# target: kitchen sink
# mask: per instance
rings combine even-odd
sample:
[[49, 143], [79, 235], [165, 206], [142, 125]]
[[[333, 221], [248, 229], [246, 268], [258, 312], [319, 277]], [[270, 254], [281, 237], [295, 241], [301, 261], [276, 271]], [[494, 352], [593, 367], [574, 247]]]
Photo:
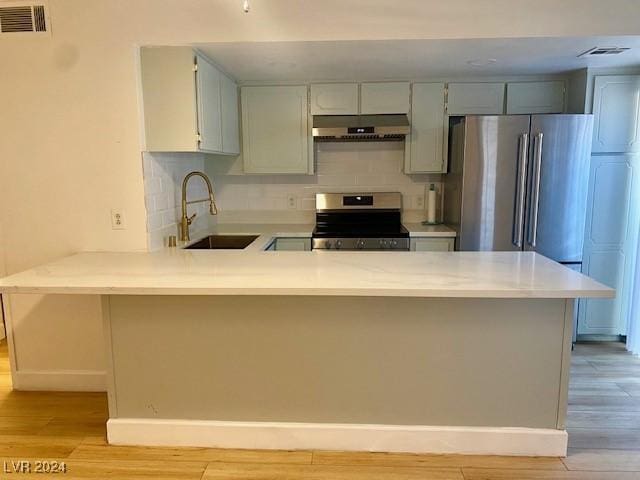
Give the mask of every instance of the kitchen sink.
[[256, 235], [210, 235], [184, 248], [187, 249], [244, 249], [259, 237]]

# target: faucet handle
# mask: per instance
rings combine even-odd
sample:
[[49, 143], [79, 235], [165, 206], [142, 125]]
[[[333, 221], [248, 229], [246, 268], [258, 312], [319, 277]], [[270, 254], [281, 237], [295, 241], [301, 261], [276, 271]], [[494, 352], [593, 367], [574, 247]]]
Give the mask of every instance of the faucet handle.
[[187, 219], [187, 224], [190, 225], [191, 225], [193, 220], [196, 216], [196, 213], [195, 213], [189, 217], [185, 218]]

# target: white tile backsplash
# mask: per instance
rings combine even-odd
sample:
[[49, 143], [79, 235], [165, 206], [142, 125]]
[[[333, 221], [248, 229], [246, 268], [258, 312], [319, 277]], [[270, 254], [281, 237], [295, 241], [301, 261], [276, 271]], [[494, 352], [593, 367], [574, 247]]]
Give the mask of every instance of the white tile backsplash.
[[[193, 170], [205, 171], [209, 168], [220, 215], [214, 218], [209, 215], [207, 203], [189, 206], [189, 214], [198, 213], [191, 231], [203, 229], [215, 221], [227, 223], [310, 223], [314, 222], [315, 194], [323, 192], [376, 191], [397, 191], [402, 193], [405, 221], [419, 221], [424, 219], [424, 209], [419, 207], [418, 199], [424, 197], [425, 183], [441, 183], [441, 175], [406, 175], [402, 173], [404, 158], [404, 144], [399, 142], [383, 143], [322, 143], [317, 146], [316, 161], [316, 173], [312, 175], [223, 175], [214, 173], [213, 162], [220, 161], [219, 157], [188, 153], [143, 153], [143, 159], [148, 241], [149, 250], [161, 248], [169, 235], [177, 235], [181, 212], [181, 183], [186, 174]], [[197, 177], [189, 183], [188, 199], [205, 198], [207, 194], [206, 187]], [[290, 207], [287, 200], [289, 196], [295, 196], [295, 208]]]
[[[167, 237], [171, 235], [179, 235], [179, 225], [181, 214], [181, 191], [183, 178], [191, 171], [204, 171], [204, 157], [198, 154], [180, 153], [154, 153], [144, 152], [143, 157], [144, 180], [145, 190], [145, 203], [147, 211], [147, 241], [149, 250], [155, 250], [166, 244]], [[188, 215], [197, 214], [191, 227], [192, 231], [205, 228], [210, 221], [207, 202], [188, 206]], [[193, 178], [189, 184], [187, 193], [189, 200], [204, 198], [208, 195], [206, 186], [200, 178]]]
[[[404, 160], [404, 144], [400, 142], [342, 143], [318, 143], [316, 157], [316, 173], [312, 175], [222, 175], [212, 173], [221, 212], [218, 221], [246, 221], [245, 218], [257, 216], [244, 211], [273, 212], [268, 217], [279, 223], [285, 223], [302, 218], [309, 222], [314, 222], [315, 194], [321, 192], [378, 191], [397, 191], [402, 192], [405, 216], [410, 215], [413, 221], [424, 219], [417, 198], [424, 195], [425, 183], [441, 183], [441, 175], [406, 175], [402, 173]], [[289, 195], [296, 196], [296, 208], [290, 208], [287, 201]], [[212, 165], [217, 159], [212, 157], [205, 160], [205, 167], [213, 171]]]

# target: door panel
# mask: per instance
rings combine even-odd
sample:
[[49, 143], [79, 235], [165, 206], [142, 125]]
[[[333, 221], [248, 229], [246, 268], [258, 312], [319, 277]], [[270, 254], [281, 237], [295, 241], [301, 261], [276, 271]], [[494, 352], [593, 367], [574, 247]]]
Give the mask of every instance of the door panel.
[[311, 104], [311, 115], [357, 115], [359, 110], [358, 99], [358, 83], [340, 83], [338, 84], [312, 84], [310, 88]]
[[386, 83], [362, 83], [360, 89], [360, 114], [394, 114], [408, 113], [410, 108], [410, 84], [407, 82], [390, 82]]
[[[579, 334], [592, 334], [615, 335], [623, 333], [619, 324], [621, 305], [621, 299], [619, 293], [614, 300], [590, 299], [585, 300], [584, 315], [580, 322]], [[624, 282], [623, 268], [625, 261], [623, 252], [619, 250], [591, 252], [585, 262], [587, 275], [619, 292], [624, 289], [623, 280]]]
[[200, 149], [206, 151], [222, 152], [221, 101], [221, 76], [217, 69], [202, 56], [197, 56], [198, 69], [196, 73], [197, 83], [198, 117], [198, 128], [200, 136]]
[[[531, 121], [531, 146], [530, 157], [529, 193], [527, 213], [527, 248], [560, 262], [580, 262], [582, 258], [589, 178], [589, 164], [593, 119], [592, 115], [534, 115]], [[542, 149], [541, 154], [537, 229], [535, 223], [535, 195], [536, 143], [541, 141]]]
[[405, 173], [417, 173], [442, 172], [444, 168], [444, 158], [443, 154], [445, 134], [444, 101], [444, 83], [414, 83], [412, 91], [411, 134], [409, 148], [409, 167]]
[[221, 97], [222, 119], [222, 148], [224, 153], [233, 154], [240, 154], [239, 133], [238, 95], [238, 88], [235, 82], [222, 74], [221, 79]]
[[448, 83], [448, 101], [447, 114], [452, 115], [482, 114], [491, 115], [503, 114], [504, 110], [504, 99], [505, 83]]
[[466, 118], [465, 137], [465, 153], [463, 177], [462, 212], [460, 230], [460, 250], [491, 251], [511, 251], [522, 249], [513, 243], [514, 231], [516, 187], [518, 179], [518, 159], [522, 135], [529, 132], [530, 116], [470, 116]]
[[242, 88], [241, 93], [242, 101], [243, 155], [245, 173], [270, 174], [306, 174], [309, 170], [309, 152], [308, 145], [309, 139], [307, 105], [307, 86], [251, 86]]
[[640, 152], [640, 76], [596, 76], [594, 84], [594, 98], [593, 111], [597, 120], [594, 128], [593, 145], [593, 152], [611, 153], [624, 152]]
[[631, 290], [640, 223], [640, 185], [637, 174], [640, 162], [640, 156], [634, 155], [621, 154], [617, 155], [593, 155], [591, 161], [588, 206], [584, 250], [584, 273], [616, 289], [616, 298], [608, 300], [583, 299], [579, 311], [579, 334], [623, 335], [626, 331], [627, 318], [631, 301]]

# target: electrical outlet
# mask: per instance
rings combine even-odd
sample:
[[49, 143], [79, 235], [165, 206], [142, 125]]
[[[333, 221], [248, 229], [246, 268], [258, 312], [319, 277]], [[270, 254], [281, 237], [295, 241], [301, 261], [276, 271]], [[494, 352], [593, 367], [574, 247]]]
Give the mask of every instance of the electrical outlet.
[[418, 195], [415, 197], [416, 207], [417, 209], [421, 209], [424, 208], [424, 196], [422, 195]]
[[120, 209], [111, 209], [111, 224], [113, 230], [122, 230], [126, 229], [126, 221], [124, 211]]
[[292, 194], [288, 194], [287, 197], [287, 205], [289, 209], [296, 209], [297, 207], [297, 199], [296, 195]]

